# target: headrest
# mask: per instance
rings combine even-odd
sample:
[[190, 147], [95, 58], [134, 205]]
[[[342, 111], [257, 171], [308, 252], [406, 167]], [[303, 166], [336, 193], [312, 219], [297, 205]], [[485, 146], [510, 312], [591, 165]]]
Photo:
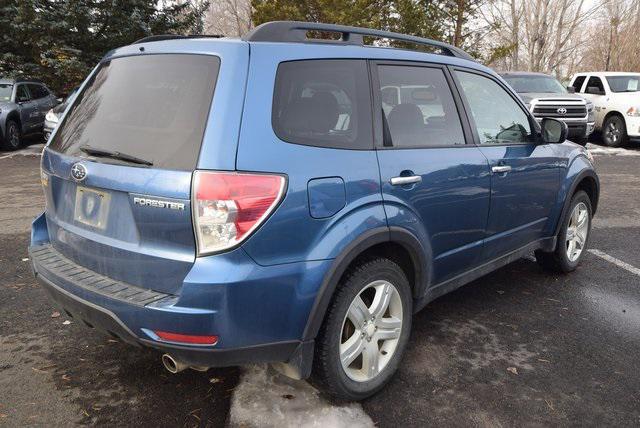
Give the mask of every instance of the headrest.
[[315, 92], [312, 97], [304, 98], [299, 99], [287, 105], [284, 110], [282, 116], [282, 125], [287, 132], [299, 133], [302, 132], [327, 133], [335, 127], [339, 117], [339, 105], [334, 95], [329, 92], [323, 91]]

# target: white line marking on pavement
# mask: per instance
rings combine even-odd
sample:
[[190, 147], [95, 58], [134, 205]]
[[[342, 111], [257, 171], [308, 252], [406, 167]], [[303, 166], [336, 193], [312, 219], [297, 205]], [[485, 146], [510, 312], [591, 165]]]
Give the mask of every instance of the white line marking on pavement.
[[234, 391], [231, 403], [229, 426], [234, 427], [271, 427], [275, 428], [298, 427], [306, 427], [331, 428], [335, 427], [362, 428], [371, 428], [375, 426], [370, 418], [358, 403], [350, 403], [341, 405], [333, 404], [322, 397], [318, 391], [306, 382], [292, 380], [278, 373], [265, 365], [256, 365], [243, 368], [240, 380]]
[[616, 258], [606, 253], [596, 249], [590, 249], [587, 251], [609, 262], [638, 276], [640, 276], [640, 269], [634, 266]]

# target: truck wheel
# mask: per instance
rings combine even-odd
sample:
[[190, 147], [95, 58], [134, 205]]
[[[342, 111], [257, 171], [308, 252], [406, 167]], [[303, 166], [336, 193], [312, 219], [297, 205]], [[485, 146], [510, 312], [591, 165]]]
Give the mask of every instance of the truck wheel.
[[557, 237], [556, 250], [550, 253], [537, 250], [535, 254], [537, 262], [545, 269], [557, 272], [566, 273], [570, 272], [576, 269], [583, 257], [587, 246], [590, 233], [592, 214], [592, 209], [591, 202], [586, 192], [582, 191], [575, 192], [566, 215], [564, 219]]
[[8, 120], [6, 124], [5, 133], [5, 137], [2, 143], [3, 149], [12, 151], [18, 149], [22, 144], [22, 138], [20, 128], [17, 123], [13, 120]]
[[602, 128], [602, 140], [607, 147], [619, 147], [625, 144], [627, 139], [626, 125], [622, 117], [615, 115], [608, 117]]
[[391, 378], [396, 371], [409, 338], [412, 316], [412, 293], [407, 279], [402, 269], [393, 261], [383, 258], [376, 258], [358, 264], [349, 271], [338, 286], [317, 339], [313, 365], [312, 383], [331, 396], [340, 400], [361, 400], [380, 390]]

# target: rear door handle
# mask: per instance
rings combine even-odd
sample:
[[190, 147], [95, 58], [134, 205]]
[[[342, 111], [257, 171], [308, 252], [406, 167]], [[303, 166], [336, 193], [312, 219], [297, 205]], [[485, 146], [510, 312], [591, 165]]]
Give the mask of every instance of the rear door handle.
[[404, 185], [418, 183], [422, 181], [422, 177], [419, 175], [416, 175], [412, 176], [406, 176], [392, 177], [390, 180], [391, 185]]
[[492, 172], [495, 173], [507, 173], [511, 171], [512, 170], [511, 166], [505, 165], [500, 165], [496, 166], [493, 166], [492, 168]]

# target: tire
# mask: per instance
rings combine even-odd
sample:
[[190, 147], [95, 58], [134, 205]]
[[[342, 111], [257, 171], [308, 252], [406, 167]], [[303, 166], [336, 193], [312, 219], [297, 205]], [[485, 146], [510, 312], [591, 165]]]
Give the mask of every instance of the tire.
[[[333, 297], [316, 341], [311, 382], [322, 391], [339, 400], [361, 400], [374, 394], [385, 386], [396, 371], [408, 341], [411, 328], [413, 300], [410, 285], [403, 271], [396, 263], [384, 258], [376, 258], [361, 262], [351, 268], [341, 281]], [[350, 355], [351, 362], [346, 361], [344, 366], [341, 357], [341, 345], [345, 356]], [[367, 324], [358, 321], [358, 327], [351, 319], [362, 320], [366, 317]], [[388, 292], [385, 306], [381, 299]], [[376, 313], [375, 321], [371, 321], [372, 313]], [[381, 335], [388, 335], [389, 339], [381, 339]], [[356, 304], [357, 298], [363, 305]], [[346, 352], [350, 347], [354, 352]], [[372, 361], [378, 364], [366, 364]]]
[[609, 147], [620, 147], [626, 144], [627, 138], [626, 124], [623, 118], [617, 115], [609, 116], [604, 123], [602, 129], [602, 140], [605, 145]]
[[[556, 248], [553, 252], [543, 252], [539, 250], [535, 252], [537, 262], [544, 268], [551, 271], [563, 273], [568, 273], [574, 271], [580, 263], [586, 251], [590, 235], [592, 219], [592, 209], [591, 202], [586, 192], [580, 190], [574, 194], [558, 234]], [[571, 236], [575, 236], [578, 241], [582, 240], [582, 245], [575, 241], [572, 248], [570, 242]], [[585, 212], [587, 216], [586, 215], [584, 227], [580, 220], [581, 212]], [[580, 249], [578, 253], [578, 246]]]
[[17, 122], [13, 120], [7, 120], [5, 130], [5, 135], [2, 144], [2, 148], [11, 151], [16, 150], [22, 146], [22, 137], [20, 128]]

